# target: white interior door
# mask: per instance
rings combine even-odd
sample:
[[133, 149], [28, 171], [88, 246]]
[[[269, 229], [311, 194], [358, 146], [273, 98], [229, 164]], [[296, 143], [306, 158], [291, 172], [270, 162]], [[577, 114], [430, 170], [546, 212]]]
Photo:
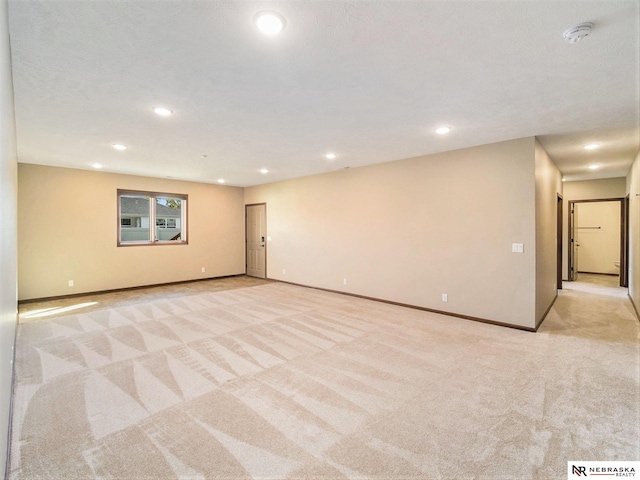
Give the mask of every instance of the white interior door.
[[246, 206], [246, 275], [262, 278], [266, 278], [266, 204], [260, 204], [258, 205], [250, 205]]

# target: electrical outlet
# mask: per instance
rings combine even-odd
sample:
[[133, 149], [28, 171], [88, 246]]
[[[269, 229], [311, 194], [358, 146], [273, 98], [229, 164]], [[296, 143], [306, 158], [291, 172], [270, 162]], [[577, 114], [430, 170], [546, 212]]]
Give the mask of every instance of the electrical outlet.
[[513, 243], [512, 246], [512, 252], [515, 253], [523, 253], [524, 251], [524, 245], [521, 243]]
[[205, 267], [201, 267], [201, 272], [204, 273], [205, 271]]
[[448, 295], [446, 294], [442, 294], [442, 302], [448, 302]]
[[344, 278], [343, 281], [343, 285], [347, 285], [347, 278]]
[[286, 274], [286, 270], [284, 269], [282, 269], [282, 274], [285, 275]]
[[74, 285], [74, 280], [69, 280], [68, 282], [68, 286], [71, 287], [75, 286]]

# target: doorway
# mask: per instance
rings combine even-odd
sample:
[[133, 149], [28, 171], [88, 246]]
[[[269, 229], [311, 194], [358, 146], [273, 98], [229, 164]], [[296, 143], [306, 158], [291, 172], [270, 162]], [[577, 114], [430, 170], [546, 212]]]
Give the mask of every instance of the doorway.
[[580, 273], [619, 276], [619, 286], [627, 287], [628, 264], [626, 250], [628, 231], [625, 225], [625, 207], [624, 199], [602, 199], [598, 200], [569, 201], [569, 243], [568, 256], [569, 280], [574, 281], [579, 280]]
[[245, 205], [245, 218], [246, 224], [245, 228], [246, 238], [246, 275], [266, 279], [266, 204], [261, 204]]

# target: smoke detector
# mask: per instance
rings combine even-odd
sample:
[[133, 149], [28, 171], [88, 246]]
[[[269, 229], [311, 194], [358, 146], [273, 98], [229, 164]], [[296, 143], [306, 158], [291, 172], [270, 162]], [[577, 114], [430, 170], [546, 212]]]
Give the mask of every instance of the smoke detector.
[[578, 42], [590, 34], [593, 27], [593, 23], [585, 22], [570, 28], [566, 30], [563, 34], [563, 36], [566, 42], [573, 44]]

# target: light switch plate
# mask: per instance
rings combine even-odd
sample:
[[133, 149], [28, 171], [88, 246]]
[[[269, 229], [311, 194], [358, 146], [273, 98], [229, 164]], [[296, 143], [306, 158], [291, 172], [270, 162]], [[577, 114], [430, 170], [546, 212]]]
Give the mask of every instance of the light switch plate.
[[512, 252], [515, 253], [523, 253], [524, 251], [524, 245], [521, 243], [513, 243], [512, 246]]

